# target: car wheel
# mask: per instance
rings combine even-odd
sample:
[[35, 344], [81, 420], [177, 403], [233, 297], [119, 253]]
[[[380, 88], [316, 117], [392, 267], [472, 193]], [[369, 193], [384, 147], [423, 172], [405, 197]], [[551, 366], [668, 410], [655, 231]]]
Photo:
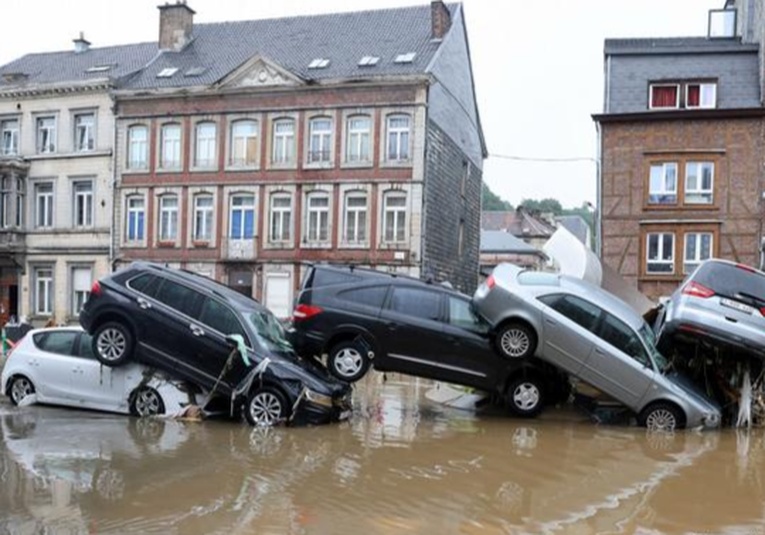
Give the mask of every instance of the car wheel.
[[640, 413], [638, 420], [641, 426], [645, 427], [651, 431], [660, 431], [671, 432], [677, 429], [684, 427], [684, 415], [680, 409], [671, 403], [660, 402], [649, 406]]
[[254, 389], [249, 395], [245, 409], [245, 417], [252, 426], [267, 427], [273, 426], [287, 419], [289, 415], [289, 410], [286, 398], [280, 391], [272, 387], [265, 386]]
[[542, 381], [534, 377], [518, 377], [510, 382], [506, 391], [506, 399], [511, 411], [516, 415], [529, 418], [537, 416], [542, 410], [544, 406], [544, 391]]
[[132, 415], [140, 417], [160, 415], [165, 413], [165, 408], [164, 403], [159, 393], [152, 388], [146, 387], [142, 387], [133, 394], [130, 409]]
[[533, 355], [536, 347], [536, 336], [533, 330], [529, 327], [520, 323], [509, 323], [501, 328], [498, 333], [496, 339], [497, 345], [502, 355], [512, 358], [525, 358]]
[[17, 405], [26, 397], [35, 393], [35, 388], [31, 380], [24, 376], [16, 376], [11, 380], [9, 390], [9, 397], [12, 404]]
[[360, 380], [366, 373], [370, 365], [370, 360], [363, 350], [356, 344], [352, 342], [343, 342], [334, 346], [329, 353], [327, 363], [327, 367], [332, 375], [339, 379], [350, 383]]
[[93, 350], [96, 357], [102, 364], [112, 367], [119, 366], [128, 360], [132, 353], [133, 345], [133, 337], [129, 329], [120, 323], [116, 322], [107, 322], [99, 327], [96, 331], [93, 337]]

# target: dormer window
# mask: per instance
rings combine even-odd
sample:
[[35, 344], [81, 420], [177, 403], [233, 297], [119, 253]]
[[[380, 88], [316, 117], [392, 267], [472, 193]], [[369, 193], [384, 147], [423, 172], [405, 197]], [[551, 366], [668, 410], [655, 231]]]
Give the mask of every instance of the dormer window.
[[716, 83], [690, 83], [686, 85], [686, 96], [685, 100], [686, 104], [686, 108], [716, 108]]
[[411, 63], [413, 62], [416, 55], [416, 53], [414, 52], [408, 52], [410, 53], [398, 54], [394, 60], [394, 63], [401, 63], [399, 64], [407, 63]]
[[87, 73], [91, 73], [104, 72], [111, 70], [112, 66], [111, 64], [106, 64], [102, 65], [95, 65], [88, 68], [86, 70]]
[[329, 59], [323, 58], [316, 58], [311, 61], [308, 66], [309, 69], [320, 69], [325, 68], [329, 65], [330, 61]]
[[358, 63], [359, 66], [373, 66], [377, 65], [380, 59], [378, 56], [363, 56]]
[[679, 108], [679, 88], [678, 84], [656, 84], [651, 85], [650, 96], [650, 109], [673, 108]]
[[716, 82], [699, 82], [693, 81], [691, 82], [661, 83], [654, 83], [650, 85], [649, 98], [649, 109], [665, 110], [670, 109], [710, 109], [716, 107]]
[[736, 19], [737, 9], [723, 9], [719, 10], [709, 10], [708, 38], [730, 38], [735, 37], [736, 25]]
[[178, 68], [164, 68], [155, 76], [158, 78], [169, 78], [173, 76], [178, 70]]

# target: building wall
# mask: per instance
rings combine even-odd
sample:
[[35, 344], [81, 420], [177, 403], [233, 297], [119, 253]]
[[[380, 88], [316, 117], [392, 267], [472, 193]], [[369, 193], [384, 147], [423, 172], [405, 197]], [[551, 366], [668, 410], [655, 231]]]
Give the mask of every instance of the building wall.
[[[674, 273], [664, 275], [648, 274], [645, 269], [646, 233], [653, 230], [681, 234], [697, 230], [714, 233], [713, 255], [755, 266], [759, 265], [759, 253], [763, 211], [763, 173], [761, 163], [763, 140], [763, 122], [758, 117], [754, 119], [650, 121], [626, 123], [609, 122], [602, 124], [602, 179], [601, 206], [603, 222], [602, 259], [649, 297], [654, 298], [671, 293], [683, 279], [681, 250], [675, 256]], [[701, 160], [714, 162], [714, 179], [713, 202], [710, 206], [650, 206], [646, 199], [651, 162]], [[678, 187], [682, 189], [682, 163], [679, 167]]]

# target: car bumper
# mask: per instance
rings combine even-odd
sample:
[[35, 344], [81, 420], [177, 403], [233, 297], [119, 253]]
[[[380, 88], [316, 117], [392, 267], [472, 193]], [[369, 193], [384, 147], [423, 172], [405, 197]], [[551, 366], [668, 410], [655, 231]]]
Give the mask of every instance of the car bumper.
[[343, 396], [332, 400], [332, 406], [322, 403], [317, 403], [306, 398], [306, 396], [302, 396], [294, 413], [290, 423], [293, 425], [321, 425], [333, 423], [349, 419], [352, 413], [352, 404], [350, 392]]
[[671, 346], [671, 339], [679, 338], [694, 342], [700, 340], [705, 340], [716, 345], [728, 348], [735, 351], [742, 351], [765, 359], [765, 345], [734, 335], [727, 331], [709, 325], [691, 321], [677, 319], [665, 322], [661, 330], [659, 340], [659, 345], [661, 349], [665, 350]]

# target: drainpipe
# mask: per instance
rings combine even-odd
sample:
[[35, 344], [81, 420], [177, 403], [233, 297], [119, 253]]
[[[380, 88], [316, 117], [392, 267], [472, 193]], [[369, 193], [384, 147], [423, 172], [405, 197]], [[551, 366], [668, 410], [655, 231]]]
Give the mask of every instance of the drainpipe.
[[115, 96], [111, 93], [112, 107], [111, 107], [113, 122], [113, 139], [111, 151], [112, 178], [112, 182], [111, 186], [112, 190], [112, 212], [109, 239], [109, 264], [111, 271], [115, 270], [114, 262], [115, 260], [115, 243], [117, 230], [116, 209], [118, 201], [117, 196], [117, 142], [118, 138], [117, 129], [117, 105]]

